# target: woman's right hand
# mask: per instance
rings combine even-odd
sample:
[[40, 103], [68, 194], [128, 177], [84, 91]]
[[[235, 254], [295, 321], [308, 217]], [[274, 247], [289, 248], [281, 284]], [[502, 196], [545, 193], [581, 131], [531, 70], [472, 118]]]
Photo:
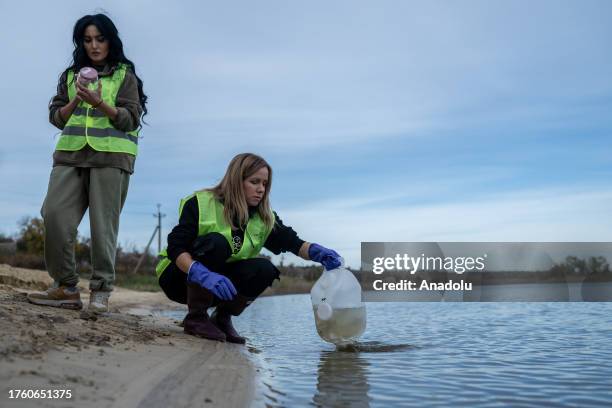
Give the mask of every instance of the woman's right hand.
[[88, 86], [84, 85], [77, 80], [76, 85], [77, 95], [84, 101], [89, 104], [93, 106], [99, 106], [103, 101], [102, 96], [102, 81], [98, 81], [98, 85], [95, 91], [88, 88]]
[[76, 107], [82, 100], [78, 93], [78, 89], [77, 85], [78, 81], [78, 74], [77, 77], [74, 78], [74, 83], [76, 92], [74, 98], [73, 98], [69, 101], [69, 105], [71, 105], [74, 107]]
[[189, 269], [187, 278], [189, 282], [195, 283], [206, 289], [210, 290], [216, 296], [223, 300], [232, 300], [237, 293], [237, 291], [231, 281], [226, 277], [210, 270], [201, 263], [197, 261], [193, 261]]
[[73, 99], [69, 101], [69, 103], [64, 106], [60, 109], [60, 114], [62, 118], [64, 121], [68, 121], [68, 120], [71, 116], [74, 110], [82, 100], [77, 94]]

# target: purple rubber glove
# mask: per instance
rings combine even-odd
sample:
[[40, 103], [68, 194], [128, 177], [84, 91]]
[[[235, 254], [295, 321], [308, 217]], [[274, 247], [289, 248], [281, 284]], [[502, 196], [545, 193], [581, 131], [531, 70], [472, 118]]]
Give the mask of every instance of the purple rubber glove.
[[210, 290], [213, 294], [223, 300], [231, 300], [238, 293], [232, 283], [227, 277], [211, 271], [198, 261], [193, 261], [189, 269], [187, 278], [189, 282], [195, 283], [206, 289]]
[[324, 247], [320, 245], [315, 243], [311, 243], [308, 252], [310, 259], [314, 261], [322, 264], [326, 270], [331, 270], [337, 268], [341, 265], [341, 258], [339, 254], [333, 250]]

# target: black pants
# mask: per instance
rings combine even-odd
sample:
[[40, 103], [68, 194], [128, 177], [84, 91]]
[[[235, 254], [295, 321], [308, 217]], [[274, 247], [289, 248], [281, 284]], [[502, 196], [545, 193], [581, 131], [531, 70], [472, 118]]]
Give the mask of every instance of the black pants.
[[[268, 287], [272, 285], [274, 279], [279, 279], [280, 272], [268, 259], [256, 258], [227, 263], [226, 261], [231, 255], [231, 248], [225, 237], [219, 233], [210, 233], [196, 239], [190, 252], [193, 259], [200, 262], [212, 271], [223, 275], [230, 279], [239, 294], [252, 298], [256, 298]], [[178, 269], [175, 264], [171, 263], [162, 274], [159, 279], [160, 286], [169, 299], [183, 304], [187, 304], [187, 274]]]

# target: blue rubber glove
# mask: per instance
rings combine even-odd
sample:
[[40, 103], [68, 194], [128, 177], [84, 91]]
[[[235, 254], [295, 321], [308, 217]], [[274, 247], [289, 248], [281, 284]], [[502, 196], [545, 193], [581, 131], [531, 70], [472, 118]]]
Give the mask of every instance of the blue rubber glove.
[[324, 247], [320, 245], [315, 243], [311, 243], [308, 252], [310, 259], [314, 261], [322, 264], [326, 270], [331, 270], [337, 268], [341, 265], [341, 258], [339, 254], [333, 250]]
[[218, 297], [223, 300], [231, 300], [238, 293], [230, 280], [224, 276], [209, 270], [208, 268], [198, 261], [193, 261], [189, 269], [187, 278], [189, 282], [195, 283], [209, 290]]

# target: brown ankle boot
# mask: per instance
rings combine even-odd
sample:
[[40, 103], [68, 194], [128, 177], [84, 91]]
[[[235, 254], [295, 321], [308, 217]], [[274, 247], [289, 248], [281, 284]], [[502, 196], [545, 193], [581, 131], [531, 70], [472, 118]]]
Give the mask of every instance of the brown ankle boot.
[[213, 294], [209, 291], [196, 284], [189, 283], [187, 288], [188, 308], [188, 313], [184, 320], [184, 332], [188, 334], [213, 340], [224, 342], [226, 338], [225, 334], [210, 321], [206, 310], [212, 305], [213, 299]]
[[228, 342], [239, 344], [245, 344], [246, 340], [245, 338], [239, 335], [233, 326], [231, 321], [231, 317], [240, 315], [245, 308], [254, 300], [238, 294], [234, 299], [228, 302], [224, 302], [217, 306], [211, 318], [212, 323], [224, 333]]

